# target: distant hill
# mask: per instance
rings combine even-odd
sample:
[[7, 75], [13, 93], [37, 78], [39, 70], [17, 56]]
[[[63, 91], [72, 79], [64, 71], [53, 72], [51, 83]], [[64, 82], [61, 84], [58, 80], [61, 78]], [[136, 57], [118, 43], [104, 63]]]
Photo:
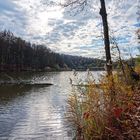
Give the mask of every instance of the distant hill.
[[0, 34], [0, 71], [42, 71], [47, 70], [45, 71], [60, 70], [70, 70], [74, 69], [79, 70], [84, 70], [88, 69], [93, 70], [97, 70], [104, 66], [105, 62], [104, 60], [89, 58], [78, 56], [74, 56], [56, 53], [52, 51], [48, 48], [46, 46], [33, 44], [24, 40], [19, 37], [15, 37], [10, 31], [1, 31]]

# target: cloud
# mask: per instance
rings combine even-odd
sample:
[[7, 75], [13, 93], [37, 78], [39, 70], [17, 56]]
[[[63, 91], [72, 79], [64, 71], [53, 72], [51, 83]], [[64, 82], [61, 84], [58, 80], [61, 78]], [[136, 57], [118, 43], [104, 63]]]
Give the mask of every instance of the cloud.
[[17, 10], [16, 9], [16, 5], [12, 2], [10, 0], [6, 0], [4, 1], [0, 1], [0, 11], [1, 13], [12, 12], [16, 12]]
[[[9, 29], [18, 36], [20, 36], [28, 41], [35, 43], [39, 43], [44, 44], [56, 52], [68, 54], [79, 55], [91, 57], [105, 57], [104, 51], [103, 32], [102, 26], [102, 22], [101, 18], [99, 14], [100, 6], [100, 0], [88, 0], [87, 6], [81, 11], [77, 8], [73, 8], [73, 12], [70, 8], [72, 7], [63, 8], [56, 4], [59, 0], [53, 0], [53, 3], [49, 3], [52, 1], [40, 0], [7, 0], [3, 1], [0, 1], [0, 29]], [[131, 47], [131, 51], [134, 56], [140, 52], [137, 51], [138, 43], [136, 32], [140, 26], [140, 22], [138, 19], [138, 0], [106, 0], [106, 6], [108, 15], [108, 19], [110, 35], [111, 36], [115, 37], [120, 48], [122, 54], [126, 55], [129, 51]], [[79, 10], [79, 13], [75, 13]]]
[[24, 14], [24, 11], [20, 11], [18, 6], [15, 4], [13, 0], [12, 1], [10, 0], [6, 0], [4, 1], [0, 1], [0, 19], [1, 19], [0, 23], [0, 27], [3, 31], [5, 29], [10, 30], [17, 34], [18, 35], [26, 35], [26, 30], [23, 29], [25, 29], [26, 21], [27, 20]]

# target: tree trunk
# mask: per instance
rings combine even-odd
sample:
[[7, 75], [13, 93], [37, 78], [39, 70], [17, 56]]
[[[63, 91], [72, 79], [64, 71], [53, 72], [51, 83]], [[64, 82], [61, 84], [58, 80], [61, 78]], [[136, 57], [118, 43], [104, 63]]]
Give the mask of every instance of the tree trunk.
[[100, 0], [101, 4], [100, 14], [102, 17], [103, 24], [104, 36], [105, 51], [106, 55], [106, 66], [108, 75], [112, 75], [112, 64], [110, 51], [110, 47], [109, 34], [108, 27], [107, 16], [105, 4], [105, 0]]

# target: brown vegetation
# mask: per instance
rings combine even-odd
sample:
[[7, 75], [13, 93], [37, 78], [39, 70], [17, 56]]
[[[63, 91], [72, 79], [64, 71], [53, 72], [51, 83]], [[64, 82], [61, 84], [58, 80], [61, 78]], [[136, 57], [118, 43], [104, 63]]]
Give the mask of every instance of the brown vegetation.
[[[132, 76], [133, 72], [129, 67], [125, 66], [125, 76], [119, 71], [114, 73], [113, 77], [109, 77], [103, 76], [100, 79], [100, 86], [97, 86], [94, 81], [89, 80], [89, 86], [84, 87], [77, 87], [70, 96], [68, 100], [68, 108], [67, 117], [68, 119], [76, 130], [76, 134], [75, 139], [80, 140], [100, 140], [98, 139], [105, 140], [136, 140], [140, 139], [140, 96], [139, 98], [140, 90], [140, 82]], [[138, 67], [137, 70], [138, 72]]]

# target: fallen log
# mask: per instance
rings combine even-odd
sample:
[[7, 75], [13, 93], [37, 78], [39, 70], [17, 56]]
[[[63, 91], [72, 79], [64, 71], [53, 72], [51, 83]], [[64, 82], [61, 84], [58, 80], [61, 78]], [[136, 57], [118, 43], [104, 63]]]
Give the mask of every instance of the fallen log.
[[26, 86], [39, 87], [44, 87], [54, 85], [51, 83], [29, 83], [21, 82], [17, 83], [3, 82], [4, 83], [0, 83], [0, 86]]

